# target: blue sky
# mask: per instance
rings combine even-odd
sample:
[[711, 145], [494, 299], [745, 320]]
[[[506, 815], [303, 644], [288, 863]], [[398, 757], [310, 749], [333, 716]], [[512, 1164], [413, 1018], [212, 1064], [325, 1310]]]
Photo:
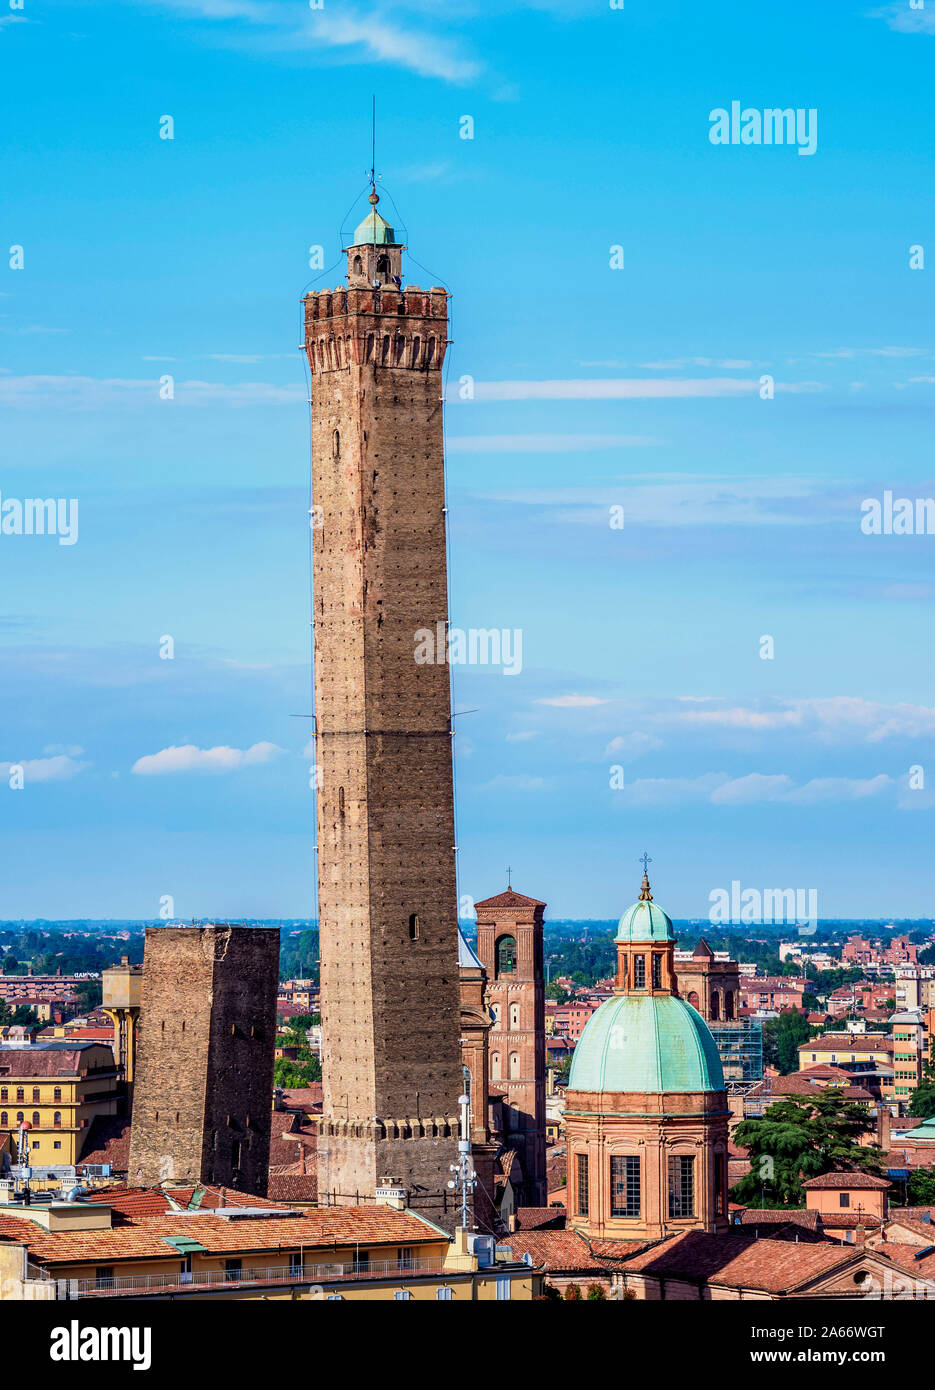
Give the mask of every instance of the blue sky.
[[[523, 631], [522, 673], [455, 667], [456, 755], [460, 893], [481, 897], [512, 881], [562, 916], [616, 916], [636, 895], [639, 853], [650, 850], [657, 896], [674, 916], [702, 917], [721, 886], [817, 888], [822, 915], [933, 915], [930, 850], [935, 800], [934, 536], [863, 534], [863, 499], [933, 496], [935, 202], [932, 173], [935, 4], [665, 4], [650, 0], [462, 4], [275, 0], [25, 0], [21, 11], [0, 0], [0, 113], [5, 134], [0, 242], [0, 496], [78, 498], [79, 541], [0, 533], [0, 917], [156, 916], [166, 895], [180, 916], [307, 916], [315, 913], [313, 794], [310, 789], [307, 515], [308, 425], [299, 313], [314, 244], [337, 262], [341, 223], [365, 190], [371, 93], [378, 105], [377, 170], [407, 232], [409, 280], [453, 292], [448, 425], [452, 624]], [[712, 145], [709, 112], [731, 104], [816, 110], [818, 148]], [[8, 764], [25, 766], [23, 790], [6, 789]], [[910, 270], [910, 247], [922, 245], [929, 268]], [[174, 400], [158, 398], [164, 374], [174, 377]], [[475, 379], [474, 399], [459, 399], [461, 377]]]

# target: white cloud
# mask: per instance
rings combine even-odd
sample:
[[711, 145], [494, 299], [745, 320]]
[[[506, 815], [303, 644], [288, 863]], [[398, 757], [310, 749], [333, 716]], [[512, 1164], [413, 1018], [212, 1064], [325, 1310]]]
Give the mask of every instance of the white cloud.
[[448, 437], [446, 444], [448, 453], [545, 453], [590, 452], [599, 450], [658, 445], [660, 441], [652, 436], [630, 435], [546, 434], [504, 434], [494, 435]]
[[607, 527], [609, 506], [623, 505], [626, 525], [702, 526], [733, 525], [819, 525], [840, 514], [853, 518], [855, 508], [851, 498], [840, 493], [822, 494], [817, 480], [797, 476], [764, 477], [740, 477], [725, 475], [696, 476], [662, 473], [650, 475], [629, 475], [620, 485], [595, 488], [573, 487], [529, 488], [479, 492], [480, 498], [526, 505], [562, 508], [562, 521], [570, 517]]
[[[282, 3], [278, 0], [151, 0], [150, 5], [158, 5], [199, 21], [230, 22], [223, 32], [224, 42], [240, 44], [251, 53], [308, 51], [336, 56], [340, 61], [387, 64], [456, 84], [466, 83], [482, 73], [482, 65], [464, 53], [458, 39], [439, 37], [407, 23], [400, 5], [391, 16], [345, 4], [339, 7], [328, 4], [313, 12], [303, 3]], [[254, 30], [245, 36], [244, 26]]]
[[66, 753], [51, 757], [15, 762], [0, 762], [0, 777], [8, 778], [13, 767], [23, 768], [23, 778], [26, 785], [30, 783], [67, 780], [89, 767], [90, 763], [77, 761]]
[[[40, 408], [57, 406], [64, 409], [110, 409], [121, 406], [136, 408], [149, 405], [164, 407], [166, 402], [160, 401], [158, 380], [153, 379], [95, 378], [75, 376], [30, 375], [26, 376], [3, 376], [0, 380], [0, 405], [12, 408]], [[261, 382], [229, 384], [196, 380], [175, 381], [173, 405], [200, 405], [220, 403], [233, 406], [274, 405], [283, 404], [294, 406], [305, 400], [307, 391], [301, 386], [284, 386]]]
[[931, 349], [925, 348], [898, 346], [886, 346], [877, 348], [856, 348], [850, 347], [821, 352], [814, 352], [807, 355], [811, 358], [849, 360], [870, 357], [880, 357], [888, 359], [902, 359], [931, 356]]
[[534, 703], [561, 708], [582, 708], [596, 706], [607, 703], [607, 701], [593, 696], [583, 696], [576, 693], [556, 697], [540, 698]]
[[194, 745], [171, 746], [155, 754], [143, 756], [134, 763], [131, 772], [140, 775], [160, 775], [190, 772], [225, 773], [239, 770], [245, 767], [267, 763], [284, 751], [270, 742], [260, 742], [245, 750], [224, 746], [202, 749]]
[[681, 370], [688, 366], [697, 366], [727, 370], [738, 369], [750, 369], [753, 365], [753, 361], [746, 359], [716, 359], [694, 356], [654, 362], [646, 362], [638, 364], [641, 368], [649, 370]]
[[731, 807], [767, 803], [797, 805], [862, 800], [896, 790], [897, 781], [883, 773], [868, 779], [820, 778], [798, 785], [786, 774], [751, 773], [734, 779], [723, 773], [709, 773], [695, 778], [641, 779], [624, 788], [625, 801], [641, 805], [675, 805], [691, 802], [706, 802], [714, 806]]
[[538, 736], [537, 731], [526, 730], [517, 732], [507, 733], [506, 737], [506, 741], [510, 743], [515, 743], [528, 741]]
[[890, 28], [898, 32], [907, 33], [935, 34], [935, 13], [931, 8], [927, 10], [914, 10], [909, 8], [906, 0], [870, 12], [870, 18], [882, 18]]
[[627, 760], [634, 760], [648, 752], [661, 748], [663, 744], [662, 740], [653, 735], [640, 731], [635, 731], [625, 735], [620, 735], [613, 738], [607, 745], [604, 751], [604, 756]]
[[852, 740], [875, 743], [894, 738], [911, 739], [935, 735], [935, 707], [902, 703], [887, 705], [857, 697], [840, 696], [836, 697], [817, 697], [783, 702], [772, 708], [728, 706], [717, 709], [688, 709], [654, 716], [657, 721], [665, 723], [671, 720], [689, 726], [757, 731], [795, 729], [829, 741]]
[[[476, 381], [474, 387], [474, 399], [503, 401], [544, 399], [557, 400], [581, 400], [667, 398], [707, 398], [749, 396], [759, 392], [759, 380], [713, 377], [697, 379], [662, 379], [648, 378]], [[793, 383], [776, 383], [776, 390], [795, 394], [819, 392], [827, 389], [822, 383], [808, 381]], [[461, 400], [458, 385], [452, 385], [446, 398], [457, 405]]]
[[478, 790], [521, 790], [526, 791], [543, 789], [546, 785], [545, 778], [522, 774], [518, 775], [497, 774], [494, 778], [480, 786]]

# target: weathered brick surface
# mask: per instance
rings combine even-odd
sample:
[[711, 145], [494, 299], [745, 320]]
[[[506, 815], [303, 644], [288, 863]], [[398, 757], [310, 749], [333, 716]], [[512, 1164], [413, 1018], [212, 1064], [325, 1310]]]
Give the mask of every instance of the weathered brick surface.
[[[505, 1093], [504, 1122], [507, 1126], [506, 1143], [518, 1153], [524, 1174], [524, 1187], [518, 1202], [525, 1206], [545, 1206], [547, 1202], [546, 1159], [545, 1043], [543, 940], [544, 904], [511, 891], [477, 903], [477, 953], [487, 973], [487, 1001], [498, 1017], [489, 1035], [490, 1080], [494, 1089]], [[498, 971], [498, 945], [505, 936], [516, 941], [516, 969], [506, 973]]]
[[213, 925], [187, 928], [154, 927], [146, 930], [142, 994], [129, 1173], [134, 1184], [153, 1185], [169, 1177], [177, 1181], [218, 1183], [261, 1195], [266, 1192], [271, 1116], [279, 946], [279, 929]]
[[340, 1202], [371, 1194], [378, 1179], [391, 1175], [410, 1191], [413, 1205], [450, 1226], [449, 1164], [455, 1160], [457, 1099], [461, 1084], [449, 680], [447, 664], [417, 664], [415, 632], [448, 621], [441, 369], [447, 338], [447, 297], [443, 291], [350, 289], [306, 297], [306, 343], [312, 375], [313, 497], [318, 522], [313, 533], [317, 798], [324, 1095], [318, 1192]]

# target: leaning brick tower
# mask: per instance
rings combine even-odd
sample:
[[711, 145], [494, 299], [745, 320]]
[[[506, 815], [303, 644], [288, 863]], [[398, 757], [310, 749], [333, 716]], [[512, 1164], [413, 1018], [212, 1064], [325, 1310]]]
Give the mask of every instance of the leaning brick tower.
[[378, 1186], [402, 1187], [411, 1206], [451, 1228], [457, 1202], [447, 1186], [457, 1154], [457, 1101], [462, 1088], [459, 1047], [459, 992], [449, 673], [447, 663], [418, 664], [415, 633], [445, 631], [448, 616], [441, 369], [447, 345], [447, 294], [442, 288], [402, 287], [402, 245], [376, 208], [377, 193], [347, 252], [347, 287], [313, 293], [305, 298], [305, 343], [312, 379], [314, 621], [318, 861], [324, 1091], [318, 1153], [319, 1200], [338, 1204], [372, 1199]]

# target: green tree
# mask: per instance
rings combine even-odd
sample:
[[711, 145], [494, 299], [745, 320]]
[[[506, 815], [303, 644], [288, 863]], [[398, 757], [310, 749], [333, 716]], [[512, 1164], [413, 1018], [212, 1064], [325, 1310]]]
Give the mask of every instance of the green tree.
[[545, 993], [546, 997], [561, 1004], [564, 1003], [571, 997], [570, 992], [556, 981], [552, 981], [546, 986]]
[[594, 1301], [606, 1300], [606, 1292], [602, 1285], [595, 1283], [590, 1283], [587, 1289], [587, 1300]]
[[318, 1016], [311, 1014], [299, 1014], [291, 1017], [286, 1021], [285, 1026], [287, 1030], [304, 1036], [308, 1029], [313, 1026], [315, 1020]]
[[736, 1143], [747, 1149], [752, 1169], [732, 1190], [735, 1201], [748, 1205], [778, 1208], [804, 1206], [802, 1181], [826, 1172], [859, 1170], [881, 1176], [884, 1156], [877, 1146], [862, 1146], [859, 1141], [874, 1128], [869, 1112], [858, 1104], [846, 1100], [840, 1088], [823, 1088], [810, 1095], [791, 1095], [773, 1103], [762, 1118], [745, 1120], [735, 1129]]
[[566, 1286], [564, 1293], [564, 1301], [580, 1301], [582, 1297], [580, 1286], [575, 1283], [571, 1283]]
[[775, 1066], [783, 1076], [799, 1070], [798, 1045], [812, 1036], [812, 1030], [804, 1015], [795, 1010], [787, 1010], [774, 1019], [767, 1020], [763, 1027], [763, 1055], [764, 1065]]
[[87, 980], [79, 983], [76, 987], [75, 991], [81, 1003], [82, 1012], [89, 1013], [102, 1003], [102, 982], [98, 980]]
[[935, 1205], [935, 1167], [915, 1169], [910, 1175], [907, 1187], [907, 1203], [912, 1206], [930, 1206]]
[[304, 1088], [322, 1079], [321, 1063], [317, 1057], [310, 1055], [306, 1059], [294, 1059], [278, 1058], [274, 1064], [274, 1085], [287, 1089]]

